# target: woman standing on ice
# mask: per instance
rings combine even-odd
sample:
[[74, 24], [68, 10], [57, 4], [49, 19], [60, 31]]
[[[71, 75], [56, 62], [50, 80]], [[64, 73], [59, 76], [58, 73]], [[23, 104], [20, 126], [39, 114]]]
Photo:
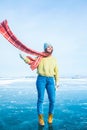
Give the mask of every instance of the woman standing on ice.
[[[43, 126], [45, 125], [44, 121], [43, 112], [43, 106], [44, 96], [45, 90], [46, 88], [47, 92], [49, 100], [49, 104], [48, 119], [48, 123], [52, 123], [53, 119], [54, 110], [55, 98], [55, 86], [58, 87], [59, 87], [58, 71], [57, 61], [56, 60], [52, 55], [53, 50], [53, 46], [49, 44], [45, 43], [44, 46], [44, 52], [49, 53], [49, 56], [45, 57], [42, 58], [37, 68], [37, 72], [38, 74], [36, 84], [38, 95], [37, 105], [38, 119], [40, 125]], [[30, 60], [26, 57], [23, 57], [21, 54], [20, 56], [25, 62], [29, 64]]]
[[52, 123], [53, 119], [54, 108], [55, 98], [55, 84], [57, 88], [58, 86], [58, 70], [57, 63], [56, 59], [52, 56], [53, 48], [53, 46], [49, 44], [45, 43], [44, 46], [44, 52], [41, 52], [41, 53], [31, 49], [31, 48], [28, 47], [23, 44], [13, 33], [8, 25], [8, 24], [7, 20], [4, 20], [4, 21], [0, 23], [0, 34], [1, 34], [14, 46], [18, 49], [29, 54], [33, 55], [38, 56], [36, 59], [32, 59], [34, 58], [28, 56], [24, 58], [21, 54], [20, 57], [28, 64], [29, 64], [31, 69], [33, 70], [37, 68], [37, 72], [38, 74], [36, 83], [38, 95], [37, 108], [39, 123], [40, 125], [44, 126], [43, 109], [42, 110], [43, 106], [44, 96], [45, 88], [47, 91], [47, 92], [49, 100], [49, 108], [48, 119], [48, 123]]

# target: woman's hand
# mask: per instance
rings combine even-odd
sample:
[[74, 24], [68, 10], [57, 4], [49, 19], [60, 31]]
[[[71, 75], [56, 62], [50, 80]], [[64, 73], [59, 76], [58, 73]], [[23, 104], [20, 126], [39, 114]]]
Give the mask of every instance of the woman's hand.
[[56, 83], [55, 85], [55, 89], [56, 91], [59, 87], [59, 83]]
[[20, 54], [19, 53], [20, 58], [24, 60], [24, 57]]

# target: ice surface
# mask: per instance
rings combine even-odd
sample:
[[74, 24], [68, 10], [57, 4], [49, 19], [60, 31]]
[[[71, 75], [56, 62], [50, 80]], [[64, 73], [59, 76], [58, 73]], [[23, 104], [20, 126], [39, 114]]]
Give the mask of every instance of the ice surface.
[[42, 128], [38, 125], [37, 110], [37, 92], [35, 84], [36, 78], [12, 78], [7, 79], [1, 78], [0, 81], [0, 130], [87, 130], [87, 78], [83, 79], [61, 78], [60, 81], [60, 86], [56, 92], [56, 100], [55, 105], [54, 120], [53, 125], [48, 125], [47, 121], [48, 111], [48, 107], [49, 103], [48, 100], [47, 93], [45, 93], [44, 104], [44, 112], [45, 124], [46, 124], [44, 128]]

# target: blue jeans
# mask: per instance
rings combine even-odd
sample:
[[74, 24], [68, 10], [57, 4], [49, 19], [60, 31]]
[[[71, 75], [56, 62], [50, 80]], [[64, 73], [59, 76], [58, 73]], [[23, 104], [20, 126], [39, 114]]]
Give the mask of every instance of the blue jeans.
[[43, 105], [44, 97], [45, 90], [46, 88], [47, 92], [49, 100], [49, 114], [53, 114], [54, 110], [55, 96], [55, 88], [54, 77], [49, 77], [38, 75], [36, 83], [38, 95], [37, 108], [38, 115], [39, 114], [43, 114]]

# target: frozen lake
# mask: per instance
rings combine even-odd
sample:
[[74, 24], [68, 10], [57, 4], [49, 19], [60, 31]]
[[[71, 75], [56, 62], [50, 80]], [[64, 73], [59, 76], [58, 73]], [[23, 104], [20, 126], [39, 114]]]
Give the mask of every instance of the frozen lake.
[[45, 127], [40, 127], [38, 124], [37, 112], [36, 108], [37, 100], [37, 93], [35, 83], [36, 78], [10, 78], [8, 79], [4, 78], [0, 78], [0, 130], [87, 130], [87, 79], [85, 78], [81, 79], [63, 78], [60, 79], [60, 86], [58, 90], [56, 92], [56, 102], [55, 107], [54, 120], [52, 125], [48, 125], [47, 123], [48, 103], [48, 98], [46, 92], [45, 94], [44, 105], [44, 109]]

